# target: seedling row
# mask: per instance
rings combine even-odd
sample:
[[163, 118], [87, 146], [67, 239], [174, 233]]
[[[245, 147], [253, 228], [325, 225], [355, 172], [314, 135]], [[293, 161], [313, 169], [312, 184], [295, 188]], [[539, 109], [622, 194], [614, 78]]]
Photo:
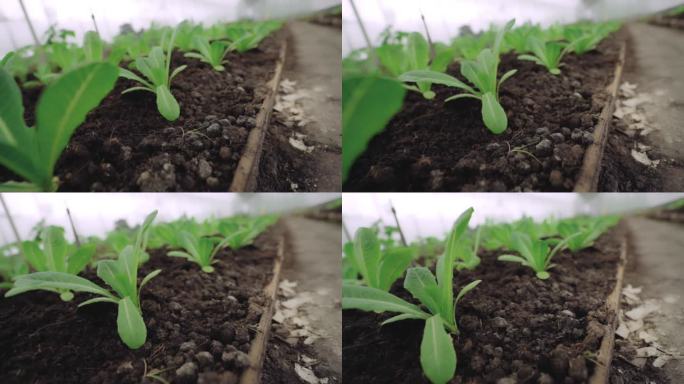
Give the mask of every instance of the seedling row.
[[[5, 320], [1, 337], [8, 347], [2, 358], [3, 382], [59, 379], [54, 366], [72, 367], [63, 377], [66, 381], [137, 382], [142, 380], [185, 381], [206, 374], [238, 377], [251, 362], [248, 357], [252, 337], [250, 330], [258, 321], [267, 302], [261, 293], [268, 282], [277, 256], [278, 239], [270, 228], [279, 218], [274, 215], [251, 217], [243, 216], [197, 221], [189, 217], [165, 223], [155, 223], [156, 210], [136, 227], [115, 229], [102, 238], [90, 237], [71, 242], [65, 239], [65, 229], [57, 226], [37, 226], [34, 239], [6, 245], [2, 250], [0, 272], [4, 297], [0, 303]], [[40, 361], [27, 369], [26, 358]], [[125, 365], [126, 369], [111, 367], [108, 362]], [[61, 353], [62, 348], [77, 351]]]
[[281, 21], [241, 22], [207, 26], [184, 21], [174, 28], [153, 26], [141, 32], [129, 31], [118, 36], [111, 42], [104, 42], [96, 31], [86, 32], [82, 42], [74, 43], [73, 31], [49, 30], [43, 42], [8, 53], [0, 63], [0, 94], [3, 98], [0, 167], [0, 188], [5, 191], [102, 190], [227, 190], [236, 166], [264, 96], [263, 92], [278, 55], [278, 39], [270, 36], [282, 26]]
[[623, 235], [618, 216], [579, 217], [561, 220], [550, 218], [538, 223], [527, 217], [512, 223], [495, 224], [491, 222], [470, 230], [468, 224], [474, 211], [471, 207], [457, 219], [446, 239], [426, 238], [405, 246], [396, 240], [395, 227], [387, 227], [383, 234], [376, 227], [359, 228], [352, 242], [344, 246], [343, 273], [344, 373], [347, 378], [381, 383], [400, 382], [417, 382], [446, 383], [452, 380], [493, 382], [507, 378], [524, 381], [586, 382], [593, 373], [596, 356], [606, 328], [612, 324], [615, 313], [606, 313], [605, 300], [614, 289], [618, 262], [621, 258]]
[[603, 88], [610, 82], [620, 47], [618, 39], [619, 22], [592, 23], [587, 22], [543, 28], [532, 24], [516, 25], [512, 19], [505, 26], [480, 33], [461, 35], [447, 43], [430, 41], [429, 34], [387, 31], [378, 45], [352, 52], [343, 62], [344, 90], [344, 173], [346, 190], [485, 190], [489, 191], [572, 190], [586, 149], [593, 141], [593, 133], [605, 99]]

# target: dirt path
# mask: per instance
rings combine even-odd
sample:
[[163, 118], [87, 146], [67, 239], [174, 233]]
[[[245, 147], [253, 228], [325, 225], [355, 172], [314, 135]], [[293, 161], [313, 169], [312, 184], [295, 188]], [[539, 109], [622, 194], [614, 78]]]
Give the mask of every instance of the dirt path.
[[[684, 298], [684, 258], [681, 253], [684, 248], [684, 226], [662, 221], [658, 221], [642, 218], [631, 218], [627, 221], [631, 231], [634, 258], [630, 259], [625, 277], [625, 285], [630, 284], [634, 287], [643, 287], [641, 298], [656, 299], [660, 305], [660, 311], [652, 320], [659, 335], [658, 342], [667, 348], [675, 349], [680, 353], [684, 352]], [[672, 359], [662, 369], [669, 378], [671, 383], [684, 383], [684, 360]]]
[[316, 147], [313, 152], [314, 161], [309, 165], [314, 168], [317, 179], [317, 191], [341, 191], [341, 176], [340, 172], [341, 156], [341, 88], [341, 29], [324, 26], [296, 20], [289, 25], [291, 33], [290, 59], [282, 78], [295, 82], [294, 89], [303, 95], [297, 100], [300, 105], [307, 123], [297, 130], [307, 136], [305, 142]]
[[305, 309], [312, 324], [313, 328], [325, 330], [327, 337], [319, 339], [312, 346], [316, 350], [318, 358], [323, 360], [336, 372], [341, 376], [342, 368], [342, 323], [340, 304], [341, 300], [341, 228], [339, 224], [298, 217], [290, 217], [286, 222], [292, 236], [291, 240], [293, 257], [285, 266], [282, 279], [297, 282], [296, 291], [301, 292], [312, 292], [312, 302], [307, 304]]
[[627, 25], [631, 38], [631, 60], [622, 80], [637, 84], [637, 92], [650, 94], [649, 101], [641, 105], [647, 120], [655, 129], [645, 140], [646, 144], [652, 146], [664, 160], [656, 168], [662, 176], [664, 191], [684, 191], [684, 122], [684, 63], [684, 31], [668, 28], [664, 28], [642, 23], [635, 23]]

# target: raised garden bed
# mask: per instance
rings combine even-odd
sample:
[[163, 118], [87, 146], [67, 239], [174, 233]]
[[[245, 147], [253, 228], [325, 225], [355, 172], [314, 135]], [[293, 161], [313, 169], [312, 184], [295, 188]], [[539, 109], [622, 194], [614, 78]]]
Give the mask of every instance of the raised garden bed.
[[[454, 272], [454, 292], [476, 279], [482, 279], [482, 283], [463, 297], [456, 308], [456, 318], [461, 335], [454, 336], [454, 344], [458, 358], [456, 376], [449, 382], [460, 383], [495, 383], [507, 378], [510, 382], [577, 383], [606, 383], [612, 355], [613, 330], [615, 326], [621, 276], [626, 255], [626, 228], [620, 225], [602, 235], [593, 246], [574, 253], [563, 251], [553, 259], [556, 265], [549, 280], [538, 280], [529, 269], [515, 264], [495, 261], [500, 252], [480, 252], [482, 262], [475, 270]], [[362, 383], [428, 383], [421, 369], [419, 357], [424, 321], [405, 320], [383, 326], [378, 325], [393, 315], [349, 310], [343, 310], [343, 375], [347, 381]], [[412, 303], [418, 304], [401, 286], [402, 281], [394, 282], [390, 292]]]
[[[177, 49], [172, 56], [172, 69], [182, 65], [188, 65], [172, 82], [171, 90], [180, 105], [180, 117], [174, 121], [168, 121], [157, 112], [155, 96], [148, 92], [120, 93], [138, 83], [119, 77], [114, 88], [88, 116], [75, 132], [57, 162], [54, 175], [59, 178], [59, 191], [230, 191], [242, 191], [254, 189], [264, 132], [267, 129], [286, 49], [285, 44], [286, 31], [282, 30], [265, 38], [257, 48], [242, 53], [230, 52], [226, 57], [225, 71], [215, 71], [211, 66], [193, 58], [184, 57]], [[35, 123], [34, 111], [42, 88], [22, 88], [26, 122], [29, 126]], [[22, 179], [0, 165], [0, 182]]]
[[[142, 289], [141, 305], [148, 332], [147, 342], [137, 350], [127, 349], [117, 334], [117, 310], [109, 302], [77, 308], [87, 295], [80, 294], [71, 302], [62, 302], [57, 294], [41, 291], [31, 292], [0, 300], [0, 339], [4, 348], [0, 354], [0, 379], [3, 383], [48, 382], [73, 383], [154, 383], [154, 378], [144, 375], [153, 374], [175, 383], [195, 382], [198, 378], [208, 383], [235, 383], [240, 379], [250, 383], [244, 376], [260, 375], [264, 341], [263, 337], [268, 335], [267, 325], [262, 324], [272, 308], [272, 292], [263, 288], [276, 286], [279, 261], [283, 256], [282, 227], [277, 225], [258, 236], [253, 244], [235, 251], [226, 249], [219, 252], [213, 273], [202, 273], [196, 264], [180, 259], [165, 256], [167, 249], [149, 250], [150, 260], [141, 266], [141, 276], [155, 269], [162, 269], [162, 273]], [[104, 285], [92, 269], [81, 274], [99, 285]]]
[[[486, 129], [482, 121], [479, 101], [465, 99], [444, 103], [444, 99], [454, 94], [454, 90], [438, 85], [433, 86], [436, 96], [434, 100], [427, 100], [415, 92], [408, 92], [401, 111], [394, 116], [383, 131], [371, 140], [366, 150], [355, 162], [344, 186], [345, 191], [569, 191], [575, 190], [584, 163], [587, 150], [593, 143], [597, 141], [596, 128], [604, 125], [606, 135], [609, 118], [601, 118], [602, 112], [611, 109], [613, 100], [606, 87], [613, 83], [624, 39], [621, 31], [601, 42], [596, 49], [579, 56], [573, 54], [565, 55], [561, 74], [554, 76], [543, 67], [530, 62], [518, 60], [514, 54], [502, 54], [498, 76], [512, 69], [519, 71], [503, 84], [500, 91], [500, 101], [508, 116], [508, 130], [497, 136]], [[455, 63], [447, 69], [447, 73], [460, 79], [459, 64]], [[591, 165], [598, 175], [600, 156]]]

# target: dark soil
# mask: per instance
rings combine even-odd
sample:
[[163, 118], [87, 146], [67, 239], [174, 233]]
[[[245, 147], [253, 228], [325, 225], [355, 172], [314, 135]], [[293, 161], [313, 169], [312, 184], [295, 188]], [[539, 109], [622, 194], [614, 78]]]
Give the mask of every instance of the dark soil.
[[[186, 58], [179, 52], [173, 53], [172, 68], [185, 64], [187, 68], [174, 79], [171, 89], [181, 106], [181, 117], [173, 122], [168, 122], [157, 111], [154, 95], [148, 92], [137, 92], [121, 95], [122, 91], [136, 84], [120, 77], [115, 88], [89, 116], [84, 124], [78, 128], [58, 162], [55, 172], [61, 182], [60, 191], [227, 191], [251, 129], [255, 127], [255, 119], [266, 93], [266, 82], [272, 78], [284, 30], [265, 39], [257, 49], [241, 54], [232, 53], [227, 56], [228, 62], [225, 72], [218, 72], [198, 60]], [[28, 123], [33, 124], [33, 112], [40, 90], [23, 91]], [[17, 178], [0, 166], [0, 182]]]
[[[163, 249], [151, 251], [151, 260], [141, 267], [140, 277], [159, 267], [161, 274], [144, 287], [141, 298], [143, 314], [148, 330], [148, 339], [144, 346], [134, 351], [127, 348], [120, 340], [116, 330], [116, 306], [106, 303], [77, 308], [77, 304], [88, 298], [88, 294], [77, 294], [73, 302], [63, 303], [55, 293], [33, 292], [0, 301], [0, 383], [152, 383], [157, 381], [144, 377], [144, 363], [151, 370], [161, 370], [160, 376], [173, 383], [193, 383], [199, 380], [204, 383], [235, 383], [244, 367], [241, 353], [247, 353], [266, 300], [261, 291], [272, 276], [272, 268], [277, 249], [277, 228], [271, 228], [252, 245], [237, 251], [226, 250], [219, 253], [215, 273], [202, 273], [197, 265], [178, 258], [166, 257]], [[103, 286], [92, 269], [82, 275]]]
[[[500, 75], [511, 69], [518, 69], [517, 73], [503, 84], [500, 93], [500, 100], [508, 115], [509, 127], [503, 134], [494, 135], [482, 124], [479, 100], [466, 99], [445, 103], [441, 102], [458, 91], [442, 86], [432, 86], [437, 95], [431, 102], [415, 92], [408, 92], [403, 108], [390, 122], [384, 131], [372, 139], [366, 151], [356, 161], [344, 186], [344, 191], [572, 191], [587, 147], [592, 141], [592, 134], [600, 112], [607, 99], [605, 88], [611, 81], [623, 38], [620, 32], [603, 41], [597, 49], [580, 56], [569, 54], [563, 60], [562, 74], [553, 76], [543, 67], [527, 61], [517, 60], [516, 55], [509, 53], [501, 57]], [[460, 78], [459, 66], [457, 62], [448, 69], [448, 73]]]
[[[316, 191], [316, 185], [317, 175], [311, 163], [317, 159], [314, 154], [301, 151], [293, 147], [288, 141], [292, 134], [292, 129], [284, 124], [275, 112], [264, 140], [262, 155], [259, 165], [259, 171], [256, 190], [266, 192]], [[306, 145], [312, 145], [312, 143], [305, 142]]]
[[[599, 184], [597, 188], [599, 192], [657, 192], [662, 191], [662, 181], [658, 172], [653, 168], [637, 162], [631, 155], [631, 149], [637, 147], [638, 139], [630, 136], [625, 133], [623, 121], [615, 118], [611, 124], [610, 131], [603, 154]], [[653, 159], [659, 158], [658, 154], [652, 152], [648, 154]]]
[[[574, 254], [563, 252], [554, 258], [555, 266], [548, 281], [538, 280], [529, 269], [515, 264], [495, 261], [498, 252], [483, 252], [481, 265], [475, 270], [456, 273], [454, 288], [455, 292], [474, 279], [483, 279], [482, 283], [462, 299], [456, 311], [461, 334], [453, 338], [458, 358], [457, 374], [452, 383], [494, 383], [503, 378], [510, 378], [519, 383], [585, 383], [593, 371], [592, 357], [597, 351], [604, 333], [604, 326], [614, 314], [606, 313], [604, 306], [607, 295], [614, 289], [617, 264], [620, 256], [620, 242], [626, 232], [621, 226], [601, 237], [593, 247]], [[392, 315], [369, 313], [347, 309], [343, 314], [343, 377], [353, 383], [428, 383], [423, 376], [419, 361], [419, 353], [424, 323], [420, 321], [402, 321], [381, 327], [380, 323]], [[403, 288], [401, 279], [395, 283], [391, 292], [416, 303]]]

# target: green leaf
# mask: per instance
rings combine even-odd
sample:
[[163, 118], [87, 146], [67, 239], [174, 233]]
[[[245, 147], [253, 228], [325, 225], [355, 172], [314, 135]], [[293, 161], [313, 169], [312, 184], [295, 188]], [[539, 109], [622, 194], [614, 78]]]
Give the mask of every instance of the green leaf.
[[24, 140], [26, 135], [24, 131], [27, 130], [23, 117], [24, 111], [21, 94], [19, 88], [10, 74], [5, 70], [0, 67], [0, 99], [3, 101], [0, 104], [0, 142], [13, 146], [23, 145], [27, 144]]
[[358, 158], [365, 149], [372, 138], [383, 130], [392, 116], [400, 110], [406, 91], [398, 81], [374, 75], [357, 75], [353, 76], [346, 76], [343, 80], [343, 111], [342, 115], [343, 137], [343, 162], [342, 167], [343, 179], [346, 180], [354, 161]]
[[357, 309], [365, 311], [384, 312], [386, 311], [410, 314], [422, 319], [427, 319], [429, 315], [416, 306], [407, 302], [404, 300], [387, 292], [375, 288], [353, 285], [343, 285], [342, 292], [342, 305], [343, 309]]
[[103, 260], [97, 263], [97, 276], [99, 277], [115, 291], [121, 297], [126, 296], [129, 292], [125, 275], [120, 266], [117, 260]]
[[443, 323], [439, 316], [435, 315], [426, 320], [423, 336], [420, 349], [420, 360], [423, 371], [429, 380], [434, 384], [444, 384], [450, 381], [456, 373], [456, 355], [451, 336], [445, 331]]
[[380, 244], [374, 231], [370, 228], [361, 227], [355, 232], [354, 247], [354, 255], [359, 271], [366, 283], [369, 287], [380, 288], [379, 275], [379, 266], [381, 258]]
[[145, 343], [147, 334], [146, 326], [140, 313], [130, 297], [125, 297], [119, 301], [118, 307], [117, 326], [118, 333], [123, 342], [131, 349], [138, 349]]
[[29, 291], [38, 290], [71, 290], [79, 292], [87, 292], [96, 294], [107, 297], [113, 297], [113, 295], [106, 290], [83, 278], [65, 273], [59, 272], [37, 272], [20, 276], [16, 278], [14, 288], [6, 293], [4, 297], [9, 297]]
[[485, 93], [482, 97], [482, 117], [485, 125], [492, 133], [499, 134], [505, 131], [507, 127], [507, 117], [505, 112], [493, 93]]
[[48, 226], [42, 231], [41, 235], [43, 242], [43, 252], [45, 259], [45, 265], [49, 271], [60, 272], [67, 272], [66, 258], [67, 252], [67, 243], [64, 237], [64, 229], [56, 226]]
[[411, 247], [402, 247], [398, 248], [393, 248], [385, 251], [385, 253], [379, 266], [378, 276], [379, 276], [378, 288], [387, 291], [391, 286], [404, 272], [416, 255], [416, 249]]
[[36, 241], [23, 241], [21, 244], [22, 253], [26, 259], [29, 264], [37, 271], [41, 272], [48, 271], [48, 267], [43, 252], [39, 247]]
[[434, 276], [426, 267], [419, 267], [415, 268], [411, 268], [407, 271], [404, 283], [404, 288], [411, 293], [412, 296], [418, 300], [429, 309], [432, 314], [439, 314], [439, 290]]
[[42, 174], [51, 180], [55, 163], [75, 130], [85, 119], [87, 114], [98, 105], [102, 100], [113, 88], [117, 78], [117, 68], [109, 63], [93, 63], [67, 73], [58, 78], [52, 85], [48, 86], [42, 94], [38, 102], [36, 115], [37, 127], [36, 136], [39, 154], [42, 159]]
[[156, 87], [155, 91], [156, 95], [156, 101], [158, 109], [160, 113], [163, 117], [169, 121], [173, 121], [177, 120], [180, 115], [180, 107], [177, 101], [170, 91], [169, 87], [162, 85]]
[[[5, 182], [0, 184], [0, 192], [40, 192], [43, 190], [37, 185], [32, 183], [24, 182]], [[0, 158], [0, 164], [2, 161]]]
[[435, 84], [439, 84], [462, 89], [473, 94], [479, 94], [473, 88], [450, 75], [429, 70], [413, 70], [405, 73], [399, 76], [399, 80], [406, 82], [429, 82]]
[[74, 253], [69, 256], [67, 264], [67, 272], [71, 274], [77, 274], [81, 272], [90, 261], [94, 255], [96, 248], [96, 244], [85, 244], [77, 249]]

